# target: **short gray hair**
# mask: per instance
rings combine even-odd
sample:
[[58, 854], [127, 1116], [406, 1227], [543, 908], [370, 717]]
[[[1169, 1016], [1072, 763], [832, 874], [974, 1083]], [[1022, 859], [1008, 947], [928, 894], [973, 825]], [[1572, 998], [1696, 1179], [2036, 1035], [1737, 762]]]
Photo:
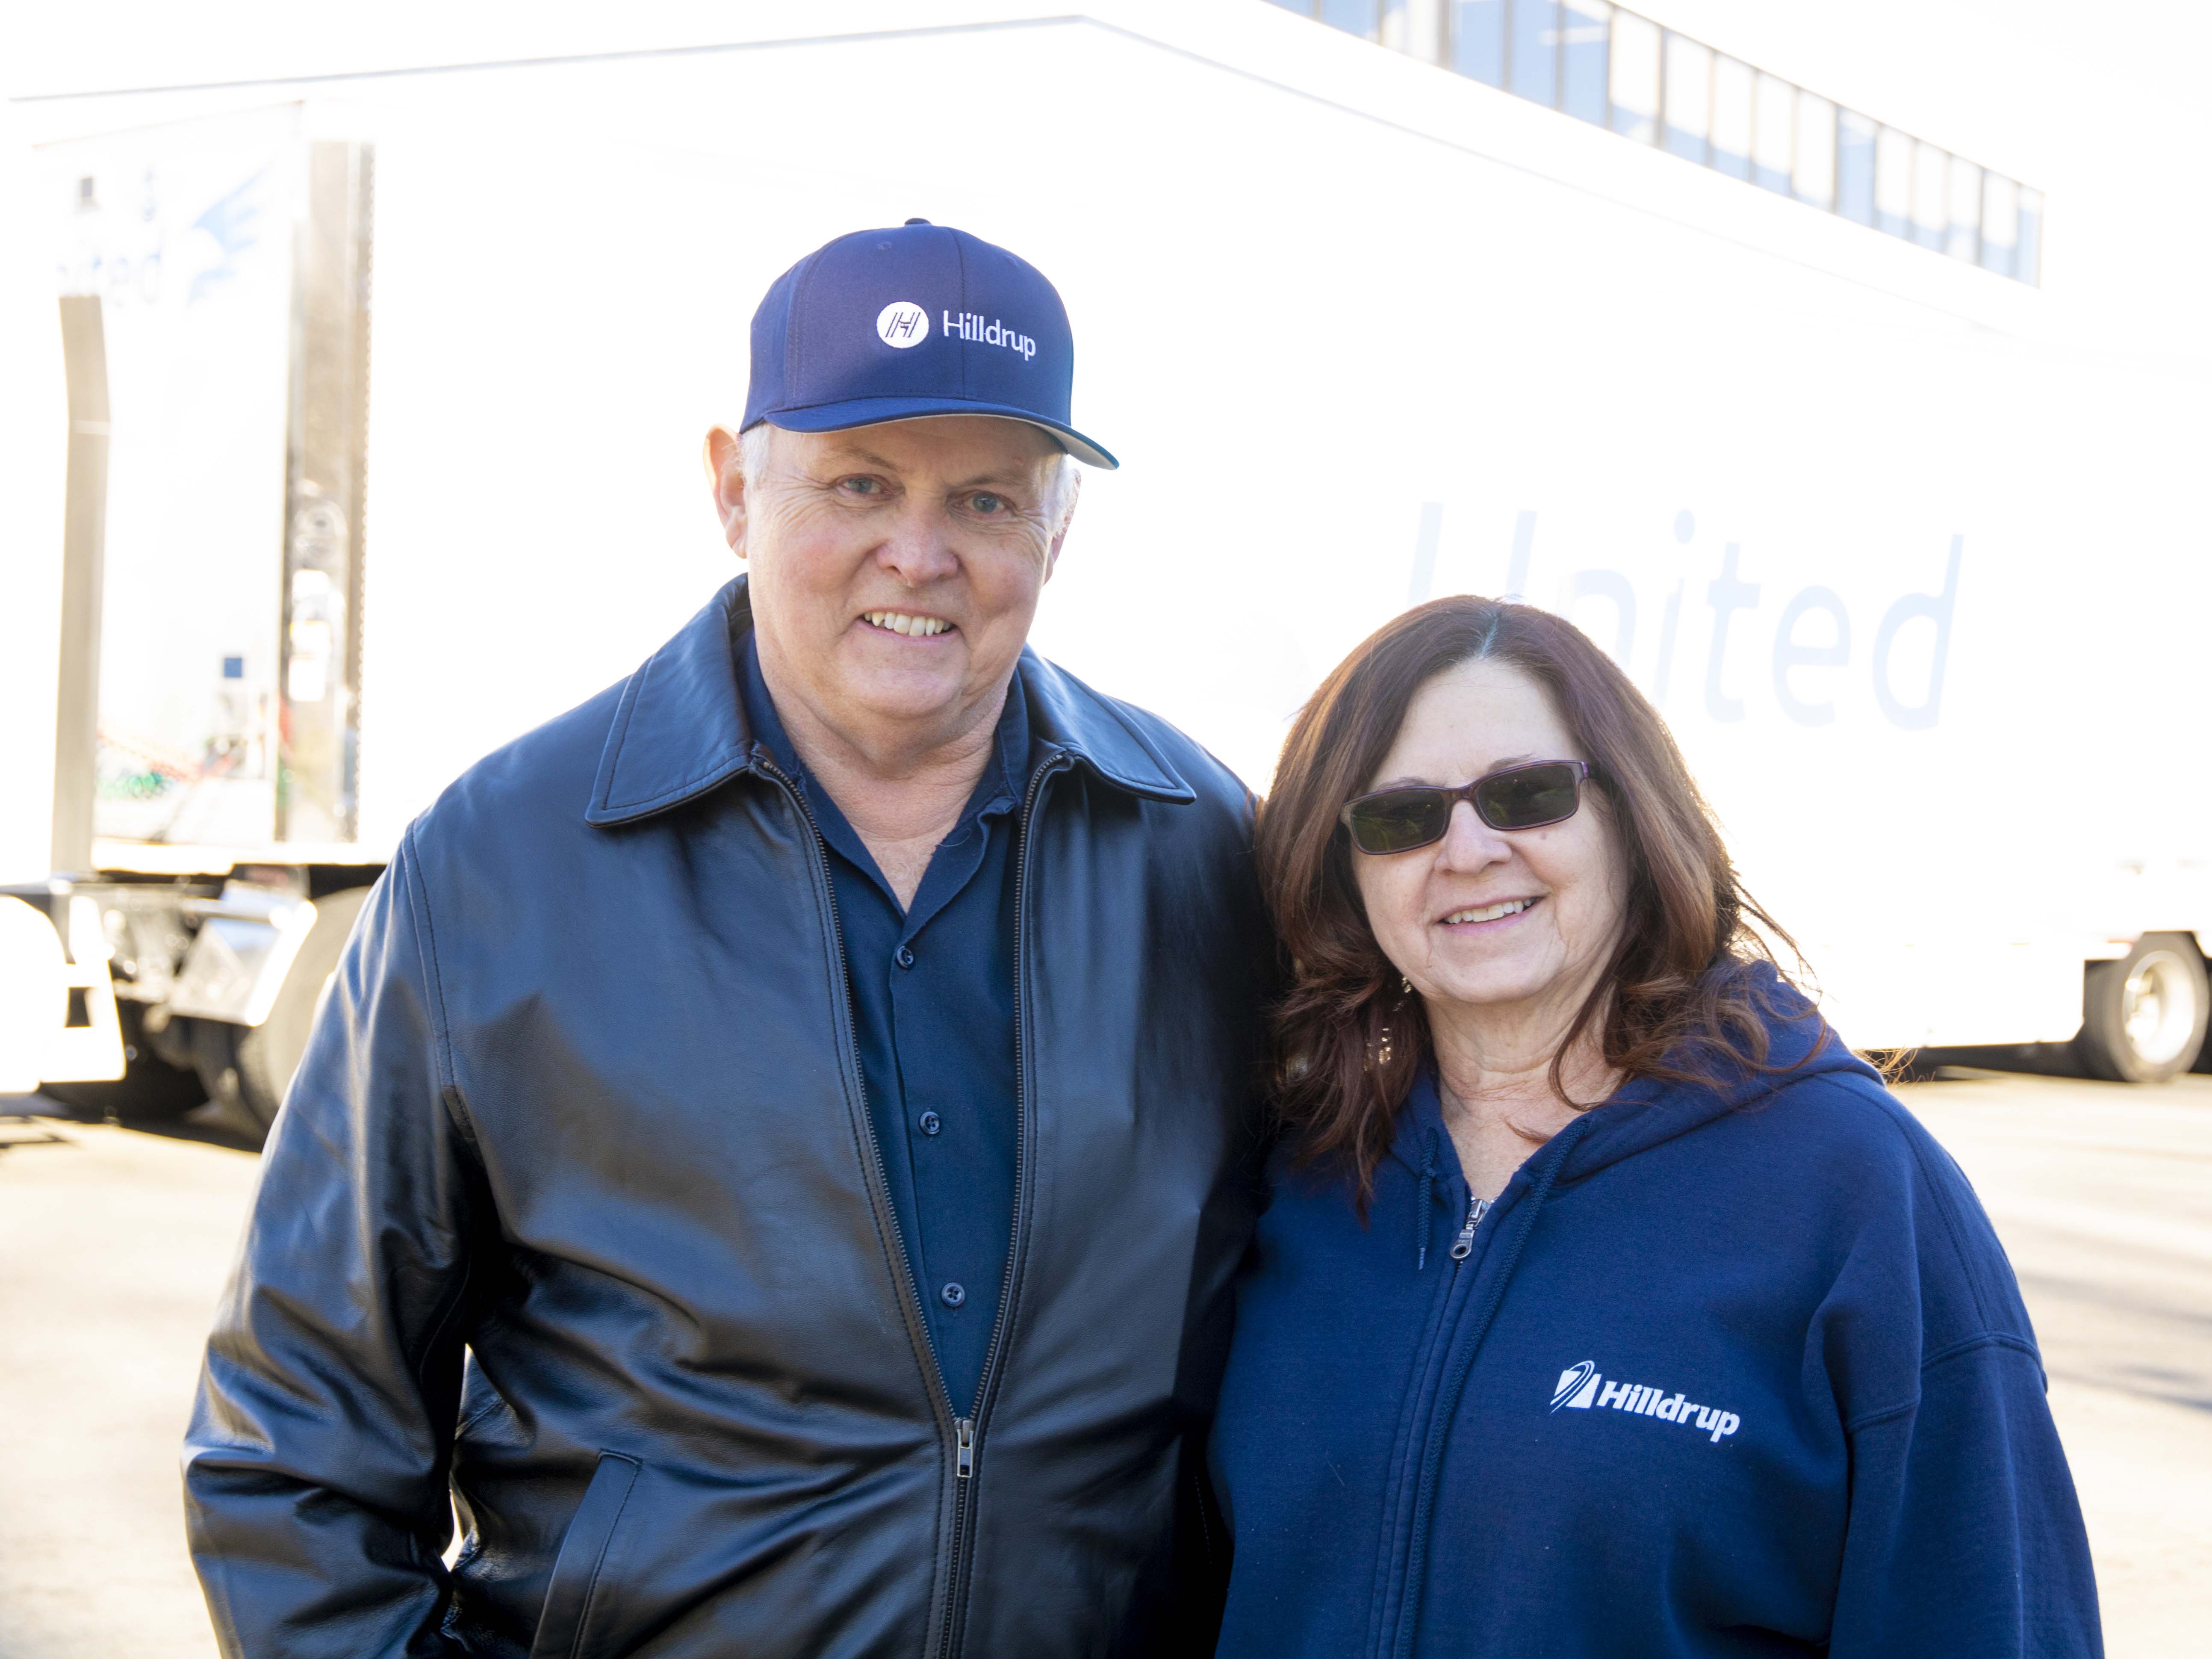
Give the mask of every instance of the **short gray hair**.
[[[1058, 454], [1048, 485], [1045, 509], [1053, 536], [1065, 532], [1078, 501], [1082, 475], [1075, 458], [1062, 449]], [[749, 494], [766, 475], [772, 441], [773, 424], [764, 420], [744, 430], [739, 438], [742, 473]]]

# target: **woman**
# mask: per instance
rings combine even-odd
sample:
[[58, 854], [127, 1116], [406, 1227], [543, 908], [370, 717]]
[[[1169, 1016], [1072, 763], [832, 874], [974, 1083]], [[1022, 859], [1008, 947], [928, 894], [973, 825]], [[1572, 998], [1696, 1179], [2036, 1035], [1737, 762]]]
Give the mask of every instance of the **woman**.
[[[1299, 714], [1258, 829], [1262, 879], [1294, 973], [1277, 1020], [1284, 1140], [1244, 1277], [1211, 1461], [1235, 1540], [1223, 1656], [1897, 1656], [2095, 1655], [2101, 1648], [2087, 1546], [2027, 1317], [2008, 1261], [1960, 1170], [1772, 964], [1751, 924], [1787, 939], [1744, 895], [1699, 795], [1656, 712], [1571, 625], [1532, 608], [1456, 597], [1409, 611], [1362, 644]], [[1842, 792], [1816, 810], [1873, 811], [1870, 799]]]

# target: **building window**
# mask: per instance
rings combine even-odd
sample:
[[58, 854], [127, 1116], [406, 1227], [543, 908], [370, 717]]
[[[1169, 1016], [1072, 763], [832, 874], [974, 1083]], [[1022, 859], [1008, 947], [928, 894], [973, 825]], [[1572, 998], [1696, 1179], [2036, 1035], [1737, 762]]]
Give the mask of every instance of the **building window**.
[[1504, 29], [1505, 0], [1459, 0], [1450, 9], [1452, 40], [1449, 61], [1458, 72], [1496, 88], [1504, 86]]
[[1872, 225], [1875, 222], [1877, 124], [1855, 112], [1838, 107], [1837, 113], [1837, 212], [1859, 223]]
[[1912, 194], [1912, 238], [1923, 246], [1941, 250], [1948, 244], [1949, 221], [1948, 192], [1951, 158], [1947, 152], [1923, 141], [1916, 144]]
[[1740, 180], [1751, 178], [1757, 80], [1755, 70], [1739, 60], [1717, 53], [1714, 60], [1711, 129], [1711, 167]]
[[1972, 263], [1980, 263], [1978, 241], [1984, 172], [1980, 167], [1961, 157], [1950, 157], [1948, 191], [1948, 214], [1944, 250], [1953, 257]]
[[1984, 268], [2005, 276], [2014, 275], [2020, 213], [2019, 186], [2013, 181], [1993, 173], [1984, 174], [1981, 204], [1980, 260]]
[[2041, 192], [2022, 186], [2018, 191], [2017, 227], [2012, 276], [2031, 285], [2039, 285], [2041, 226], [2043, 216], [2043, 199]]
[[1800, 89], [1796, 95], [1796, 145], [1792, 165], [1793, 192], [1800, 200], [1829, 211], [1838, 210], [1838, 111], [1829, 100]]
[[1560, 109], [1581, 119], [1600, 126], [1607, 124], [1608, 46], [1613, 9], [1603, 0], [1567, 0], [1559, 11]]
[[1877, 130], [1875, 143], [1875, 222], [1877, 228], [1899, 237], [1910, 236], [1913, 187], [1914, 141], [1910, 135], [1884, 125]]
[[1639, 143], [1650, 144], [1656, 140], [1662, 57], [1662, 32], [1657, 26], [1638, 15], [1616, 9], [1613, 14], [1608, 78], [1611, 130]]
[[1663, 147], [1674, 154], [1702, 164], [1710, 155], [1709, 125], [1711, 110], [1713, 52], [1703, 44], [1668, 33], [1663, 41], [1662, 118], [1664, 129]]
[[1269, 0], [1336, 28], [1440, 64], [1466, 76], [1811, 206], [2031, 285], [2039, 284], [2042, 193], [1603, 0], [1455, 0], [1418, 7], [1405, 0]]
[[1789, 82], [1761, 71], [1757, 76], [1753, 136], [1753, 179], [1764, 188], [1783, 194], [1791, 193], [1794, 148], [1796, 89]]
[[1371, 39], [1377, 33], [1378, 15], [1378, 0], [1321, 0], [1319, 15], [1322, 21], [1332, 27]]
[[1508, 29], [1509, 89], [1523, 98], [1548, 106], [1557, 103], [1559, 40], [1557, 0], [1510, 0]]

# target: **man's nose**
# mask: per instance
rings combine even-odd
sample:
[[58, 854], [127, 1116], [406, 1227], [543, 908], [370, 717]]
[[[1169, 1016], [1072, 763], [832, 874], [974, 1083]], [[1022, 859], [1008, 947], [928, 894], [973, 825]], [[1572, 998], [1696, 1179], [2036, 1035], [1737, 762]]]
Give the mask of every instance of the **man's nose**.
[[1470, 802], [1463, 799], [1455, 802], [1439, 853], [1439, 863], [1455, 871], [1471, 872], [1511, 857], [1512, 843], [1481, 820]]
[[959, 568], [959, 560], [953, 544], [950, 514], [941, 502], [910, 500], [897, 515], [889, 535], [875, 552], [877, 560], [911, 587], [945, 579]]

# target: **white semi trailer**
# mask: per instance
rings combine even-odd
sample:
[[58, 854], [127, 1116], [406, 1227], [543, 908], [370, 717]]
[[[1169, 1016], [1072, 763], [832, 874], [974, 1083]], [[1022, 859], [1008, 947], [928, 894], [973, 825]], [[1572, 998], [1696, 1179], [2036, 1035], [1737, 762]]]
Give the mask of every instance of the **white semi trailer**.
[[[64, 544], [9, 552], [64, 563], [61, 606], [0, 619], [13, 641], [60, 634], [52, 872], [0, 902], [0, 1086], [72, 1083], [129, 1110], [176, 1109], [210, 1091], [271, 1115], [348, 927], [403, 825], [473, 758], [626, 673], [731, 574], [696, 459], [704, 429], [742, 406], [749, 311], [775, 272], [832, 234], [921, 214], [1022, 250], [1062, 287], [1081, 343], [1078, 416], [1126, 459], [1091, 481], [1037, 631], [1048, 655], [1182, 724], [1263, 788], [1290, 714], [1349, 646], [1404, 605], [1446, 591], [1516, 592], [1582, 623], [1662, 708], [1724, 823], [1753, 890], [1797, 934], [1839, 1028], [1870, 1048], [2027, 1045], [2116, 1079], [2171, 1077], [2203, 1047], [2212, 910], [2212, 799], [2177, 736], [2193, 730], [2212, 561], [2192, 489], [2212, 428], [2202, 373], [2132, 362], [2057, 325], [2035, 275], [2065, 250], [2066, 215], [1966, 161], [1910, 150], [1897, 200], [1889, 131], [1868, 141], [1866, 224], [1852, 222], [1853, 112], [1707, 53], [1692, 152], [1680, 39], [1602, 3], [1555, 9], [1546, 94], [1509, 52], [1496, 88], [1449, 26], [1497, 8], [1428, 9], [1437, 37], [1394, 52], [1255, 0], [1090, 4], [1084, 15], [926, 1], [738, 9], [724, 34], [690, 10], [477, 58], [402, 28], [360, 50], [242, 82], [210, 46], [148, 91], [46, 86], [13, 106], [55, 278], [40, 304], [52, 367], [0, 390], [68, 428]], [[1735, 167], [1720, 90], [1741, 70], [1754, 100]]]

